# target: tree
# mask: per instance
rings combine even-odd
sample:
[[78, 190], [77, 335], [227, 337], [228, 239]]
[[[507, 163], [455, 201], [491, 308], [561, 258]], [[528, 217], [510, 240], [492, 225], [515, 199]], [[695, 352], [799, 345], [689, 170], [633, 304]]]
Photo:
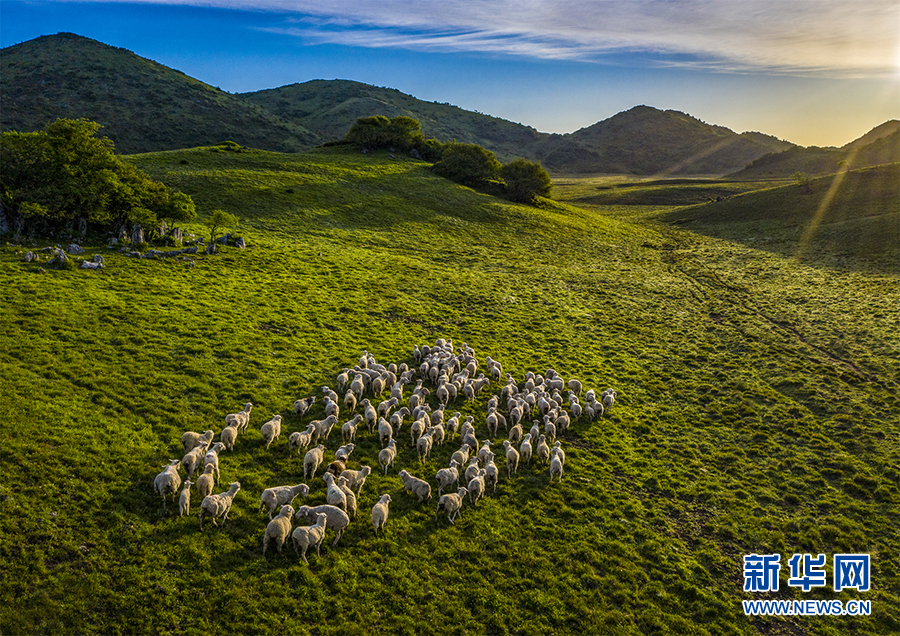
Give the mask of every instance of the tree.
[[501, 176], [501, 165], [494, 153], [476, 144], [450, 143], [444, 146], [440, 160], [434, 164], [434, 172], [440, 175], [467, 186], [474, 187], [483, 186], [499, 180]]
[[171, 191], [164, 184], [154, 181], [135, 167], [114, 154], [114, 144], [107, 138], [97, 136], [101, 125], [85, 119], [73, 120], [60, 118], [46, 126], [43, 131], [29, 133], [7, 132], [0, 137], [0, 155], [3, 163], [0, 172], [0, 205], [18, 234], [27, 227], [36, 232], [78, 227], [85, 231], [91, 226], [107, 229], [140, 224], [153, 224], [169, 215], [180, 220], [189, 220], [194, 203], [188, 195]]
[[549, 197], [552, 189], [552, 182], [550, 176], [541, 164], [522, 159], [516, 159], [502, 166], [501, 175], [505, 183], [506, 198], [517, 202], [532, 203], [536, 196]]
[[809, 176], [802, 171], [798, 171], [793, 175], [795, 180], [799, 186], [803, 188], [805, 194], [812, 194], [811, 181]]
[[206, 220], [205, 223], [210, 232], [210, 243], [214, 242], [218, 231], [227, 227], [232, 227], [238, 225], [238, 220], [235, 216], [220, 209], [215, 209]]

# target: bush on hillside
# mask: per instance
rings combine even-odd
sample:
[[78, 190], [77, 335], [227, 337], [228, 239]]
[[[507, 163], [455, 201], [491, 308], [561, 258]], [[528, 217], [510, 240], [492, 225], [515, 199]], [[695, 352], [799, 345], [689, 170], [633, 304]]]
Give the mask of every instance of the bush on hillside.
[[434, 172], [442, 176], [467, 186], [474, 187], [484, 186], [500, 180], [502, 167], [494, 153], [476, 144], [450, 143], [444, 146], [440, 160], [434, 164]]
[[432, 163], [439, 159], [443, 144], [435, 139], [426, 139], [422, 133], [420, 123], [415, 119], [404, 116], [400, 116], [389, 119], [379, 115], [358, 119], [346, 134], [342, 142], [368, 149], [391, 149], [404, 152], [416, 151], [421, 158]]
[[516, 159], [502, 166], [501, 173], [502, 178], [505, 183], [505, 196], [510, 200], [523, 203], [532, 203], [537, 196], [549, 197], [552, 189], [552, 182], [550, 176], [541, 164], [522, 159]]
[[114, 154], [113, 142], [104, 137], [96, 137], [101, 125], [85, 119], [73, 120], [59, 118], [42, 131], [29, 133], [5, 132], [0, 139], [2, 166], [0, 173], [0, 211], [9, 229], [17, 234], [27, 231], [36, 234], [60, 230], [85, 234], [89, 228], [118, 231], [138, 225], [153, 228], [164, 220], [171, 222], [192, 220], [195, 215], [195, 206], [189, 195], [169, 190], [164, 184], [151, 180], [147, 175]]

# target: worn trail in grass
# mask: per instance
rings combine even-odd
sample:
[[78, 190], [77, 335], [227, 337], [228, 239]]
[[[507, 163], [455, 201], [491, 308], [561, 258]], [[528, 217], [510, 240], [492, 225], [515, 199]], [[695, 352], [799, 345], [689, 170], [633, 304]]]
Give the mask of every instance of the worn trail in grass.
[[[898, 436], [896, 279], [883, 274], [810, 267], [748, 246], [641, 221], [626, 208], [581, 209], [550, 202], [540, 209], [517, 206], [447, 183], [420, 162], [327, 149], [301, 155], [194, 150], [133, 157], [152, 176], [193, 195], [202, 211], [220, 207], [239, 216], [250, 248], [198, 259], [192, 270], [172, 261], [134, 260], [109, 252], [104, 272], [55, 272], [22, 263], [15, 246], [2, 250], [0, 398], [6, 407], [2, 452], [0, 629], [4, 633], [198, 633], [202, 632], [349, 633], [890, 633], [900, 627]], [[369, 478], [347, 536], [306, 567], [292, 555], [261, 557], [266, 517], [256, 511], [264, 487], [301, 481], [302, 460], [286, 455], [286, 435], [305, 426], [289, 409], [294, 399], [317, 391], [367, 348], [381, 361], [409, 361], [412, 344], [449, 336], [501, 361], [515, 377], [552, 367], [593, 387], [615, 386], [621, 403], [600, 423], [578, 422], [564, 441], [568, 457], [563, 484], [547, 486], [547, 469], [526, 468], [477, 509], [465, 508], [455, 527], [404, 492], [395, 472]], [[748, 620], [741, 613], [743, 553], [864, 552], [873, 554], [873, 617]], [[221, 461], [223, 482], [242, 482], [226, 527], [199, 531], [196, 520], [164, 515], [150, 483], [166, 459], [179, 456], [183, 430], [220, 429], [223, 416], [249, 400], [255, 404], [250, 430]], [[419, 469], [413, 450], [403, 445], [397, 465], [430, 480], [456, 447], [448, 443]], [[383, 491], [393, 497], [386, 535], [374, 538], [367, 513]], [[266, 452], [257, 428], [275, 412], [285, 416], [283, 439]], [[377, 443], [364, 435], [350, 462], [376, 465]], [[832, 591], [799, 592], [783, 585], [779, 598], [831, 598]], [[483, 429], [484, 395], [475, 406], [454, 405]], [[308, 502], [324, 504], [324, 485], [316, 478]]]

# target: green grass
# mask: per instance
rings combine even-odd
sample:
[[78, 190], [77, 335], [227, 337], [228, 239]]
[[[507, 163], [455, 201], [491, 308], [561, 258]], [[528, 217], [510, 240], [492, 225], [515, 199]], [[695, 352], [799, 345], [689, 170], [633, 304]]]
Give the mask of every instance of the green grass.
[[[197, 257], [193, 270], [171, 260], [134, 260], [104, 249], [105, 239], [85, 247], [106, 257], [104, 272], [52, 271], [21, 259], [28, 245], [8, 245], [1, 251], [0, 400], [5, 407], [0, 460], [0, 633], [226, 633], [889, 634], [900, 629], [900, 458], [897, 277], [877, 271], [820, 267], [730, 239], [689, 232], [655, 220], [672, 208], [633, 206], [578, 208], [552, 201], [537, 209], [498, 200], [437, 178], [425, 163], [329, 148], [295, 156], [261, 152], [221, 153], [202, 148], [130, 158], [153, 177], [192, 194], [201, 212], [221, 208], [238, 216], [249, 248]], [[305, 426], [291, 411], [293, 400], [317, 391], [367, 348], [381, 361], [411, 361], [411, 347], [444, 336], [500, 360], [515, 377], [552, 367], [593, 387], [617, 387], [620, 403], [602, 422], [578, 422], [564, 439], [567, 461], [564, 482], [549, 486], [547, 469], [525, 468], [476, 510], [465, 507], [455, 527], [404, 492], [395, 471], [369, 478], [359, 502], [360, 513], [339, 545], [304, 565], [292, 555], [261, 557], [266, 515], [256, 513], [262, 488], [301, 480], [301, 459], [286, 454], [286, 435]], [[779, 598], [872, 599], [872, 617], [746, 619], [741, 611], [743, 554], [775, 552], [871, 552], [873, 591], [863, 594], [788, 589], [785, 564]], [[255, 404], [250, 429], [222, 459], [222, 480], [242, 482], [230, 519], [221, 531], [162, 511], [151, 482], [169, 457], [180, 457], [180, 433], [214, 427], [248, 400]], [[404, 444], [396, 464], [430, 480], [455, 447], [448, 443], [422, 469]], [[386, 534], [375, 539], [368, 518], [373, 503], [385, 491], [393, 497]], [[275, 412], [285, 415], [284, 437], [267, 452], [257, 429]], [[350, 464], [376, 463], [377, 442], [363, 434]], [[485, 394], [475, 406], [454, 405], [475, 418], [482, 436]], [[324, 483], [311, 480], [310, 504], [324, 503]]]

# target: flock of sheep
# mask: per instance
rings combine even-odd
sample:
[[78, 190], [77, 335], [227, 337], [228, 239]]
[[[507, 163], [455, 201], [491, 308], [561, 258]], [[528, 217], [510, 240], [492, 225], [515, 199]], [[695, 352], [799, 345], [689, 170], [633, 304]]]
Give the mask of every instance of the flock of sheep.
[[[485, 421], [488, 439], [477, 439], [475, 417], [444, 413], [451, 403], [461, 398], [471, 403], [493, 381], [499, 383], [504, 376], [501, 364], [487, 355], [483, 374], [473, 350], [464, 343], [457, 351], [450, 340], [438, 339], [434, 346], [414, 347], [415, 368], [402, 364], [381, 365], [365, 350], [356, 366], [337, 375], [336, 390], [323, 386], [324, 418], [310, 421], [304, 430], [289, 434], [288, 451], [303, 454], [303, 480], [312, 480], [325, 461], [326, 444], [334, 428], [339, 427], [342, 444], [324, 469], [325, 505], [292, 507], [297, 496], [307, 497], [311, 489], [304, 483], [267, 488], [260, 496], [260, 511], [269, 513], [263, 543], [264, 556], [271, 542], [280, 553], [288, 537], [305, 563], [307, 549], [314, 547], [318, 556], [327, 529], [335, 532], [335, 546], [357, 512], [357, 500], [372, 468], [364, 465], [355, 470], [347, 467], [359, 429], [379, 439], [378, 464], [386, 476], [397, 458], [402, 430], [409, 419], [410, 446], [415, 447], [420, 465], [430, 458], [432, 449], [459, 436], [461, 446], [452, 455], [448, 466], [434, 474], [438, 500], [435, 521], [443, 511], [451, 524], [455, 523], [467, 496], [474, 509], [481, 498], [495, 490], [500, 477], [494, 447], [500, 426], [506, 431], [502, 454], [508, 479], [532, 460], [549, 467], [549, 480], [562, 480], [566, 457], [557, 435], [565, 432], [573, 420], [599, 418], [615, 404], [616, 392], [610, 388], [597, 395], [593, 389], [584, 393], [585, 407], [581, 405], [582, 382], [574, 378], [566, 382], [551, 368], [543, 376], [528, 372], [520, 386], [508, 373], [500, 391], [488, 400]], [[219, 453], [233, 450], [238, 434], [247, 430], [253, 405], [248, 402], [240, 412], [227, 415], [217, 443], [212, 430], [182, 434], [183, 460], [172, 460], [154, 480], [154, 489], [166, 505], [167, 495], [179, 496], [180, 515], [190, 514], [191, 487], [195, 485], [201, 500], [200, 529], [206, 516], [217, 526], [225, 522], [241, 483], [233, 481], [226, 492], [212, 494], [219, 477]], [[405, 470], [398, 471], [404, 487], [420, 504], [432, 498], [432, 483]], [[383, 494], [371, 510], [371, 522], [376, 536], [389, 520], [390, 494]], [[267, 449], [282, 433], [282, 415], [276, 415], [259, 429]], [[293, 411], [304, 418], [317, 398], [311, 396], [295, 401]], [[362, 411], [338, 427], [340, 411], [352, 414], [361, 406]], [[295, 518], [313, 525], [291, 527]], [[179, 468], [188, 473], [183, 488]], [[408, 396], [404, 394], [408, 385], [414, 385]], [[391, 397], [382, 400], [388, 389]]]

